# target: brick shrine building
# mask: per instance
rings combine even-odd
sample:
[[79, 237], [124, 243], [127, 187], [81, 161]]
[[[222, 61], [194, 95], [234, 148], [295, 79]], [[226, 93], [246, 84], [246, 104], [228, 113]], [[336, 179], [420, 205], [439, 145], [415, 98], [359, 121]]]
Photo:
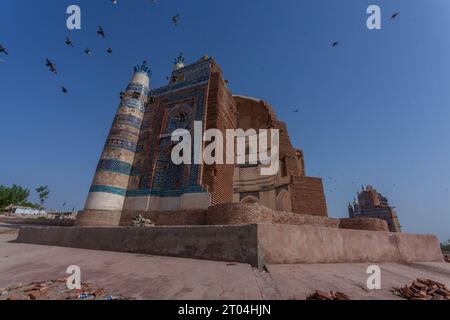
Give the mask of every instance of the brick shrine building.
[[[184, 66], [184, 59], [180, 56], [175, 62], [174, 69], [167, 85], [156, 89], [150, 89], [150, 72], [146, 65], [136, 66], [134, 75], [126, 90], [120, 94], [121, 101], [101, 155], [84, 210], [78, 217], [78, 225], [118, 225], [126, 223], [124, 217], [138, 213], [165, 212], [190, 212], [197, 210], [206, 210], [214, 205], [233, 204], [257, 204], [281, 212], [327, 217], [327, 208], [321, 178], [306, 177], [303, 152], [292, 146], [285, 123], [278, 120], [272, 107], [262, 100], [232, 94], [228, 88], [219, 65], [211, 58], [205, 56], [193, 64]], [[280, 129], [280, 170], [275, 176], [261, 176], [259, 164], [253, 165], [205, 164], [174, 165], [171, 160], [171, 151], [174, 145], [170, 134], [176, 129], [194, 130], [194, 121], [202, 121], [204, 131], [215, 127], [225, 135], [225, 129]]]

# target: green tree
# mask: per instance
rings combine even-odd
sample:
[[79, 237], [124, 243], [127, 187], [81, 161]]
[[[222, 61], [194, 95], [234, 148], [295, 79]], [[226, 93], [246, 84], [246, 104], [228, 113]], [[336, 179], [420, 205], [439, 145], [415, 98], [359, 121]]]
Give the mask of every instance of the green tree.
[[0, 184], [0, 211], [3, 211], [7, 206], [12, 205], [21, 206], [34, 207], [34, 205], [27, 201], [30, 194], [29, 190], [20, 186], [14, 184], [12, 187], [7, 187]]
[[35, 189], [35, 190], [38, 194], [40, 201], [40, 208], [42, 211], [45, 201], [48, 199], [50, 191], [48, 186], [41, 186]]
[[446, 252], [450, 252], [450, 238], [447, 242], [441, 243], [441, 250]]

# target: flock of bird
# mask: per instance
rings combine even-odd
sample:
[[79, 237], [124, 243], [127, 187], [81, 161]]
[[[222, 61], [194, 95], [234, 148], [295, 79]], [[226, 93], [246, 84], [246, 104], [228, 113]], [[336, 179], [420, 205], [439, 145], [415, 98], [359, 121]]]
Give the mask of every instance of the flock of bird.
[[[55, 63], [53, 62], [48, 58], [46, 60], [46, 66], [49, 70], [51, 72], [55, 74], [56, 76], [58, 73], [57, 68]], [[105, 39], [106, 37], [104, 29], [100, 26], [99, 26], [97, 30], [97, 34], [102, 38]], [[72, 40], [67, 35], [65, 42], [66, 45], [72, 48], [75, 47], [75, 46]], [[92, 50], [88, 48], [87, 47], [84, 51], [85, 54], [90, 55], [92, 54]], [[66, 87], [62, 86], [61, 89], [64, 94], [65, 94], [69, 93]], [[106, 51], [107, 51], [108, 54], [112, 54], [113, 52], [112, 48], [108, 47]]]
[[[50, 58], [46, 58], [45, 64], [48, 69], [52, 73], [56, 75], [58, 74], [57, 66]], [[102, 39], [106, 39], [106, 34], [102, 26], [98, 26], [97, 33]], [[175, 27], [177, 27], [179, 23], [180, 17], [178, 13], [172, 17], [172, 22]], [[65, 44], [69, 47], [74, 48], [75, 46], [73, 42], [68, 35], [65, 40]], [[0, 54], [9, 55], [6, 49], [0, 44]], [[84, 51], [85, 55], [90, 55], [94, 53], [92, 51], [88, 46]], [[109, 55], [113, 54], [113, 50], [110, 46], [105, 50]], [[64, 94], [68, 94], [68, 90], [65, 86], [61, 86], [61, 90]], [[111, 3], [115, 5], [118, 3], [118, 0], [111, 0]], [[154, 4], [158, 1], [155, 0], [150, 0], [151, 3]], [[1, 58], [0, 62], [4, 62]]]
[[[400, 12], [395, 12], [397, 13], [392, 14], [390, 18], [390, 20], [393, 20], [397, 18], [400, 14]], [[339, 43], [338, 41], [334, 41], [332, 44], [333, 49], [334, 48], [338, 47]], [[299, 109], [295, 109], [294, 111], [293, 109], [293, 113], [299, 113], [300, 111]]]
[[[56, 75], [58, 74], [56, 65], [48, 57], [46, 60], [46, 65], [50, 71]], [[175, 27], [177, 27], [179, 23], [180, 17], [178, 13], [172, 17], [172, 22]], [[104, 30], [100, 25], [97, 30], [97, 34], [102, 38], [105, 39], [106, 35]], [[72, 40], [67, 35], [65, 42], [66, 45], [73, 48], [74, 44]], [[0, 43], [0, 54], [8, 55], [7, 51]], [[90, 55], [94, 52], [89, 48], [87, 48], [83, 51], [86, 55]], [[400, 14], [400, 12], [396, 12], [389, 18], [392, 20], [396, 19]], [[109, 55], [113, 54], [113, 49], [109, 46], [106, 51]], [[337, 40], [332, 43], [332, 47], [334, 48], [338, 47], [339, 43]], [[64, 94], [68, 94], [68, 90], [63, 86], [61, 89]], [[118, 2], [118, 0], [110, 0], [112, 4], [116, 5]], [[150, 0], [151, 3], [154, 4], [158, 1], [156, 0]], [[299, 113], [299, 109], [292, 111], [295, 113]], [[4, 62], [1, 58], [0, 62]]]
[[[49, 71], [56, 75], [58, 74], [56, 64], [52, 62], [48, 57], [45, 64]], [[100, 25], [97, 30], [97, 34], [103, 39], [106, 39], [106, 34], [103, 28]], [[175, 27], [177, 27], [179, 23], [180, 17], [178, 13], [172, 17], [172, 22]], [[69, 47], [73, 48], [75, 46], [72, 40], [67, 36], [65, 40], [65, 44]], [[0, 44], [0, 54], [8, 56], [9, 54], [5, 47]], [[84, 49], [84, 54], [90, 55], [94, 52], [89, 48]], [[392, 20], [396, 19], [400, 14], [400, 12], [395, 12], [397, 13], [392, 14], [390, 18]], [[337, 41], [332, 42], [332, 47], [334, 48], [338, 47], [340, 43]], [[109, 55], [113, 54], [113, 49], [109, 46], [106, 51]], [[61, 89], [64, 94], [69, 93], [66, 87], [62, 86]], [[337, 180], [333, 178], [329, 178], [331, 183], [337, 184]], [[110, 0], [112, 4], [116, 5], [118, 2], [118, 0]], [[338, 189], [335, 187], [330, 189], [330, 192], [336, 191]], [[292, 111], [295, 113], [299, 113], [300, 112], [299, 108]], [[158, 0], [149, 0], [154, 5]], [[4, 62], [1, 58], [0, 62]], [[146, 62], [144, 60], [144, 65]], [[318, 175], [320, 176], [320, 172]], [[354, 182], [351, 183], [354, 184]]]
[[[0, 54], [2, 53], [6, 55], [9, 55], [5, 48], [0, 44]], [[2, 62], [4, 61], [0, 59], [0, 62]]]

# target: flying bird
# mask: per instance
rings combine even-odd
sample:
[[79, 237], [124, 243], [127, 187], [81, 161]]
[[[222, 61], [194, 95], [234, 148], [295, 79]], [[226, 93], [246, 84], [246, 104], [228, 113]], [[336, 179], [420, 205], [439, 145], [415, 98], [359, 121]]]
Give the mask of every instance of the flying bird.
[[177, 14], [176, 15], [172, 17], [172, 21], [175, 27], [177, 26], [179, 21], [180, 16], [181, 15]]
[[99, 26], [97, 31], [97, 35], [98, 34], [103, 38], [105, 38], [105, 34], [103, 28], [100, 26]]
[[47, 58], [46, 61], [46, 65], [52, 73], [57, 74], [57, 69], [55, 64]]
[[339, 44], [339, 42], [333, 42], [332, 47], [334, 48], [338, 46]]
[[85, 54], [89, 55], [92, 54], [92, 51], [88, 48], [85, 49]]
[[111, 1], [114, 5], [117, 4], [117, 0], [111, 0]]
[[[68, 93], [68, 91], [63, 85], [62, 88], [61, 87], [63, 93], [66, 94]], [[64, 204], [65, 206], [65, 203]]]
[[107, 51], [108, 54], [112, 54], [113, 52], [112, 48], [108, 48]]
[[1, 45], [0, 46], [0, 53], [4, 53], [5, 55], [9, 55], [5, 48]]
[[67, 36], [65, 41], [66, 45], [71, 46], [69, 47], [74, 47], [74, 46], [70, 38], [68, 37]]
[[400, 14], [400, 12], [398, 12], [394, 13], [391, 17], [391, 20], [393, 20], [397, 18]]
[[293, 111], [295, 113], [299, 113], [299, 109], [297, 109]]

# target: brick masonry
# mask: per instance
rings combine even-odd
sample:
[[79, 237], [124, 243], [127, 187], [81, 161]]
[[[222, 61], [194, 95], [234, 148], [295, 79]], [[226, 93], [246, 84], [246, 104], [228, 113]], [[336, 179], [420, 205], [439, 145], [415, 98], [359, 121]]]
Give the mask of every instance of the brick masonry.
[[256, 223], [292, 224], [293, 225], [308, 225], [320, 227], [324, 227], [339, 228], [339, 219], [334, 219], [326, 217], [277, 211], [257, 204], [223, 204], [211, 207], [210, 207], [207, 213], [206, 223], [210, 225], [230, 225]]
[[328, 216], [326, 203], [325, 196], [323, 190], [323, 184], [320, 178], [303, 177], [299, 176], [294, 176], [292, 179], [292, 196], [293, 212], [304, 214], [314, 215], [321, 216]]
[[[342, 219], [338, 219], [319, 216], [277, 211], [257, 204], [221, 204], [211, 207], [207, 210], [156, 211], [132, 211], [116, 212], [115, 216], [120, 218], [120, 226], [130, 226], [132, 221], [137, 215], [141, 215], [145, 218], [150, 219], [155, 225], [162, 226], [215, 225], [236, 225], [266, 223], [275, 224], [306, 225], [318, 227], [349, 229], [357, 230], [376, 231], [389, 231], [386, 222], [380, 219], [368, 218]], [[108, 216], [109, 212], [85, 212], [83, 215], [85, 219]], [[101, 221], [96, 225], [102, 225]]]
[[80, 226], [86, 225], [101, 226], [105, 224], [105, 220], [117, 219], [117, 225], [124, 226], [130, 226], [132, 221], [137, 215], [141, 215], [145, 218], [150, 219], [156, 226], [190, 226], [197, 225], [201, 226], [212, 225], [238, 225], [260, 223], [282, 224], [295, 225], [305, 225], [321, 227], [373, 231], [389, 231], [385, 220], [370, 218], [338, 219], [319, 216], [299, 214], [290, 212], [284, 212], [278, 211], [256, 204], [221, 204], [211, 207], [207, 210], [156, 211], [118, 211], [114, 212], [108, 211], [85, 211], [80, 213], [75, 225]]
[[[211, 129], [219, 129], [222, 133], [223, 137], [226, 137], [226, 129], [236, 129], [236, 105], [231, 93], [226, 87], [221, 70], [217, 64], [214, 62], [211, 68], [212, 72], [209, 85], [208, 100], [208, 106], [206, 116], [206, 130]], [[231, 203], [233, 200], [233, 193], [232, 189], [233, 181], [234, 165], [220, 164], [204, 165], [202, 178], [203, 184], [207, 186], [208, 190], [211, 194], [211, 205], [222, 203]]]
[[387, 223], [385, 220], [372, 218], [349, 218], [347, 219], [340, 219], [339, 227], [344, 229], [366, 230], [375, 231], [390, 231]]

